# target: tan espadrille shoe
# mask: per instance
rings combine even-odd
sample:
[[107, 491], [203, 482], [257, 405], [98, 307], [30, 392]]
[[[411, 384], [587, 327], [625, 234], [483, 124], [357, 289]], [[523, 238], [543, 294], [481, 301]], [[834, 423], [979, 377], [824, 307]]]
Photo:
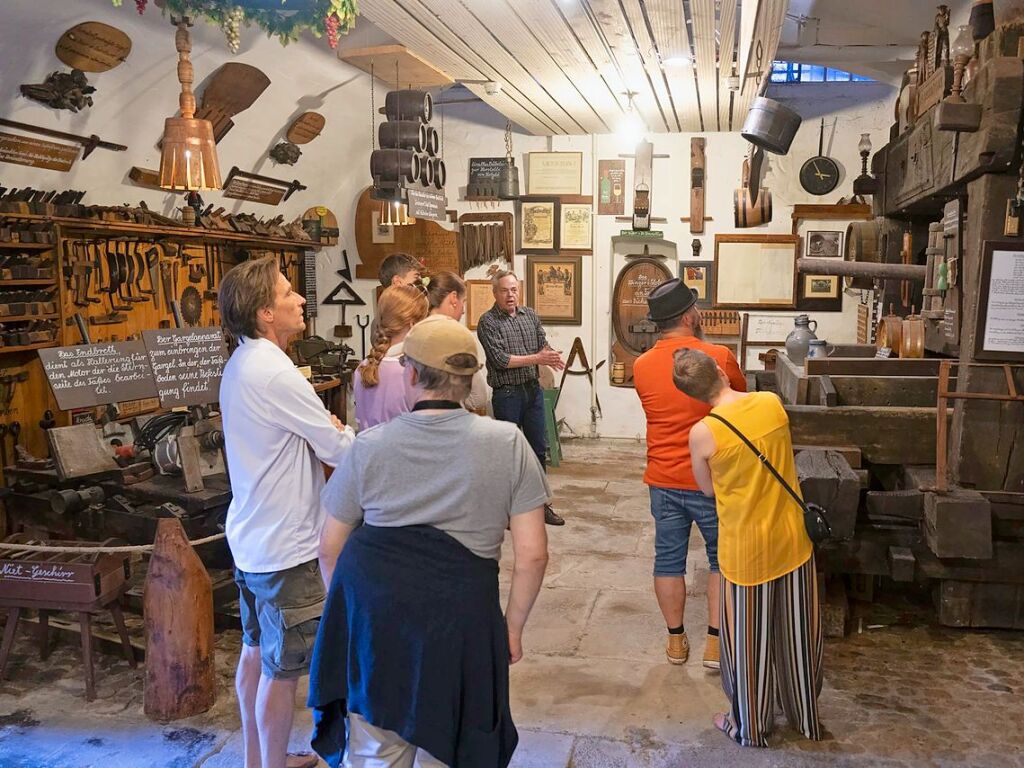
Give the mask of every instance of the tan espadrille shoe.
[[709, 669], [720, 670], [720, 646], [719, 637], [708, 635], [702, 660], [703, 666]]
[[666, 655], [669, 662], [673, 664], [679, 665], [683, 664], [687, 661], [689, 653], [689, 644], [687, 636], [683, 633], [677, 635], [669, 634], [666, 647]]

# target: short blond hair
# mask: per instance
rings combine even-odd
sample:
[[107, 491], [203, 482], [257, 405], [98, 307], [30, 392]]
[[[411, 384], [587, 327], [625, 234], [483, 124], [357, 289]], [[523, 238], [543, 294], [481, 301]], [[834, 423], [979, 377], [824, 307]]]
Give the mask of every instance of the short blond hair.
[[676, 388], [694, 399], [708, 403], [721, 391], [724, 386], [719, 377], [719, 367], [714, 359], [702, 351], [684, 348], [675, 351], [672, 377]]

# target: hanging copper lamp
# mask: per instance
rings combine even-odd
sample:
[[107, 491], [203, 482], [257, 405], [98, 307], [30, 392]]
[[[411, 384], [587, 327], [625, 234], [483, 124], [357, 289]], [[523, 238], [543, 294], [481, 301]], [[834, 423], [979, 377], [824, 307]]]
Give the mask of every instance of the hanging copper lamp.
[[169, 117], [165, 121], [159, 176], [159, 186], [164, 189], [193, 191], [219, 189], [222, 185], [211, 121], [195, 119], [196, 101], [192, 91], [194, 73], [190, 57], [192, 47], [188, 27], [190, 23], [186, 16], [174, 21], [176, 26], [175, 45], [179, 56], [177, 73], [181, 88], [179, 99], [181, 117]]

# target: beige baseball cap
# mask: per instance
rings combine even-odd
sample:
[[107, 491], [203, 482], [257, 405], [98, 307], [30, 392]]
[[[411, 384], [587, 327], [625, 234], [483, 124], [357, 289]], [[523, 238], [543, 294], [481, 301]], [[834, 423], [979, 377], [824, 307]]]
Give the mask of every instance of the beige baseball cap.
[[463, 368], [451, 365], [447, 362], [450, 357], [459, 354], [471, 355], [474, 361], [478, 361], [478, 351], [476, 341], [472, 333], [459, 322], [448, 318], [423, 320], [412, 327], [403, 344], [403, 354], [422, 364], [457, 375], [472, 375], [484, 367], [476, 362], [472, 367]]

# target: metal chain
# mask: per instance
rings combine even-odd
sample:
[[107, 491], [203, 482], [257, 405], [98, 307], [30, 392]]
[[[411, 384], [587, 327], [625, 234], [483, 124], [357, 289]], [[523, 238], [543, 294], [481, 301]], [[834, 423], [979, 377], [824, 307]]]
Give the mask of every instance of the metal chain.
[[371, 137], [371, 151], [376, 149], [375, 141], [376, 137], [375, 122], [375, 112], [374, 85], [375, 81], [374, 74], [374, 67], [372, 59], [371, 62], [371, 111], [370, 115]]
[[759, 89], [760, 88], [762, 75], [763, 61], [763, 51], [762, 42], [758, 39], [755, 50], [757, 72], [755, 81]]
[[441, 128], [440, 135], [440, 155], [442, 162], [444, 159], [444, 129], [445, 125], [444, 116], [444, 101], [440, 101], [439, 106]]
[[507, 120], [505, 132], [506, 157], [509, 164], [510, 165], [514, 164], [512, 149], [512, 125], [511, 120]]

